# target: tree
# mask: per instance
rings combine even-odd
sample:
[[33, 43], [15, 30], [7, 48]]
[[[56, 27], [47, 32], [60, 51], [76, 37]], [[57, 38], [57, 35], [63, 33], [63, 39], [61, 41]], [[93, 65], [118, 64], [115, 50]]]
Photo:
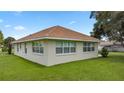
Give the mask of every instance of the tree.
[[110, 40], [114, 40], [122, 43], [121, 44], [123, 47], [124, 45], [124, 12], [120, 11], [119, 12], [113, 11], [100, 11], [102, 12], [98, 11], [93, 12], [95, 11], [91, 12], [91, 14], [90, 18], [94, 18], [96, 19], [96, 23], [94, 23], [98, 25], [94, 25], [94, 28], [92, 33], [94, 33], [93, 37], [95, 37], [99, 39], [102, 39], [102, 35], [104, 37], [106, 37]]
[[8, 54], [11, 54], [12, 49], [12, 45], [11, 42], [16, 40], [14, 39], [16, 38], [11, 37], [7, 37], [4, 41], [4, 47], [8, 50]]
[[99, 23], [97, 21], [94, 25], [94, 28], [92, 33], [91, 31], [91, 36], [96, 38], [100, 40], [101, 40], [104, 35], [105, 37], [104, 28], [103, 30], [103, 25], [99, 25]]
[[2, 46], [4, 37], [2, 31], [0, 31], [0, 48]]
[[107, 21], [106, 20], [110, 17], [108, 17], [110, 12], [105, 11], [107, 12], [101, 11], [103, 12], [97, 11], [99, 12], [96, 11], [92, 11], [94, 12], [91, 12], [90, 18], [95, 18], [96, 20], [96, 24], [95, 22], [93, 32], [90, 32], [94, 34], [92, 36], [99, 39], [100, 40], [103, 38], [101, 37], [106, 37], [105, 27], [105, 23], [109, 22]]

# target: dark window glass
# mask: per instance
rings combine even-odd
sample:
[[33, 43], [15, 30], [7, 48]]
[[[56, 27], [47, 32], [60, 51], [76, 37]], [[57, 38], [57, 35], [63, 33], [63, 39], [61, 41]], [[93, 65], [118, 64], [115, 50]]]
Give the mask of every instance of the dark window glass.
[[43, 47], [40, 47], [40, 53], [43, 53]]
[[83, 47], [83, 51], [86, 52], [86, 47]]
[[92, 51], [95, 51], [95, 49], [96, 48], [92, 47]]
[[69, 47], [64, 47], [64, 53], [69, 53]]
[[21, 48], [21, 42], [20, 44], [20, 50]]
[[27, 54], [27, 48], [26, 43], [24, 44], [25, 50], [25, 54]]
[[56, 54], [61, 54], [62, 53], [62, 49], [64, 48], [60, 47], [57, 47], [56, 50]]
[[88, 51], [92, 50], [90, 49], [92, 48], [88, 47]]

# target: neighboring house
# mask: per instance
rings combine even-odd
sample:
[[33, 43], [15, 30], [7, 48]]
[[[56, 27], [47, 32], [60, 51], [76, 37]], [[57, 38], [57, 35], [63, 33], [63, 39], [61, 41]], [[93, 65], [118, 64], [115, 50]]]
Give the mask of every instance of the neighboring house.
[[54, 26], [36, 33], [32, 34], [18, 40], [13, 42], [14, 46], [14, 54], [24, 58], [40, 64], [47, 66], [49, 66], [57, 64], [65, 63], [73, 61], [85, 59], [97, 57], [98, 55], [98, 44], [99, 40], [97, 39], [72, 30], [59, 26]]
[[110, 41], [101, 41], [98, 47], [98, 50], [100, 50], [104, 47], [108, 49], [108, 51], [113, 51], [124, 52], [124, 48], [121, 44], [120, 42]]
[[98, 49], [99, 51], [104, 47], [113, 45], [115, 43], [112, 41], [105, 41], [101, 40], [99, 44]]

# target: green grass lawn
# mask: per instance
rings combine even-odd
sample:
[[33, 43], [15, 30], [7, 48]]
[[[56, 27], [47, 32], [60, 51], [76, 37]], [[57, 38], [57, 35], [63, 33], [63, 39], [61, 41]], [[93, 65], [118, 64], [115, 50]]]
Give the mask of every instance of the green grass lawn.
[[37, 64], [31, 62], [16, 56], [12, 55], [0, 55], [0, 80], [64, 80], [62, 81], [67, 80], [124, 80], [124, 53], [114, 52], [116, 53], [110, 53], [109, 57], [107, 58], [97, 58], [85, 60], [78, 61], [64, 64], [54, 66], [50, 67], [47, 67]]

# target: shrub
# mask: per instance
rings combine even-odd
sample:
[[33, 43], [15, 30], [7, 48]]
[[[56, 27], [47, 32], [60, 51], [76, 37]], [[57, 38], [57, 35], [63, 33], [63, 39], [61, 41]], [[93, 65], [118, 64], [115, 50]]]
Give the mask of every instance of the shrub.
[[102, 57], [107, 57], [109, 53], [109, 52], [106, 48], [102, 48], [101, 53]]
[[5, 47], [3, 47], [2, 50], [2, 52], [7, 52], [8, 49]]

